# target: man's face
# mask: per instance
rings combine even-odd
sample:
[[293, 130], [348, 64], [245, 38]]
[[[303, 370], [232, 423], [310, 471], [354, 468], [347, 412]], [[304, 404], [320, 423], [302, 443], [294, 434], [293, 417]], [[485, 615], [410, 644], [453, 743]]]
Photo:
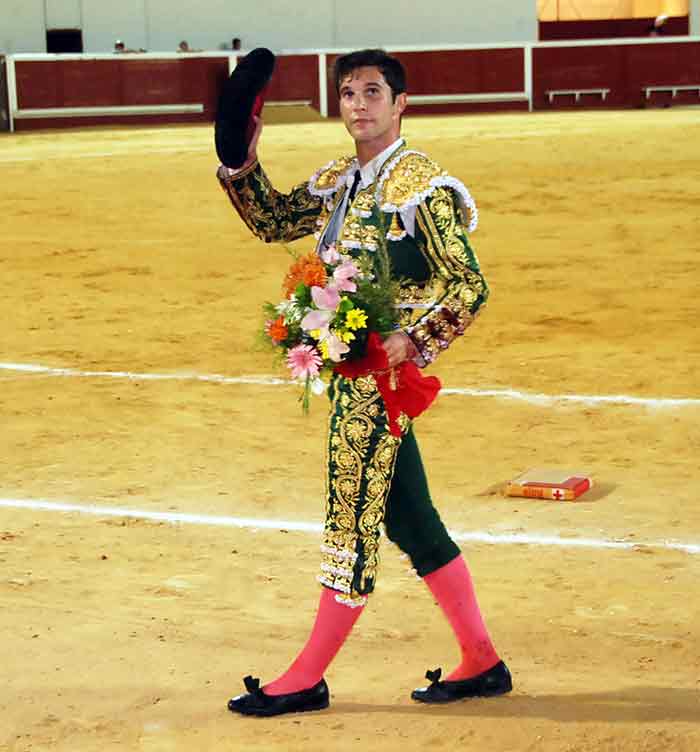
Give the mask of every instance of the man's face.
[[406, 94], [399, 94], [393, 101], [391, 89], [378, 68], [373, 66], [358, 68], [340, 82], [340, 114], [349, 133], [358, 144], [371, 144], [376, 143], [377, 147], [381, 146], [377, 153], [397, 139], [400, 132], [400, 117], [406, 105]]

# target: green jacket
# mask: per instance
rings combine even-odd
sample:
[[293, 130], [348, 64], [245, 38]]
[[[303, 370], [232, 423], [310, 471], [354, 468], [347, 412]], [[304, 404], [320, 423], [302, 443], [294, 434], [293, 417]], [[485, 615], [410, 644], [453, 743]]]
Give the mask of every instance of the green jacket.
[[[384, 233], [391, 262], [392, 276], [399, 281], [399, 298], [396, 302], [401, 328], [410, 336], [418, 351], [416, 361], [421, 367], [429, 363], [470, 325], [488, 297], [489, 290], [467, 236], [476, 227], [477, 209], [466, 187], [422, 153], [409, 150], [402, 144], [385, 162], [372, 185], [358, 192], [347, 212], [336, 242], [338, 249], [352, 255], [376, 251], [380, 233]], [[347, 178], [359, 168], [356, 157], [342, 157], [321, 168], [309, 181], [297, 185], [287, 195], [276, 191], [258, 163], [230, 176], [224, 168], [217, 173], [222, 186], [241, 217], [254, 234], [266, 242], [288, 242], [312, 234], [321, 239], [336, 208], [342, 201], [347, 190]], [[406, 233], [401, 216], [415, 212], [413, 235]]]

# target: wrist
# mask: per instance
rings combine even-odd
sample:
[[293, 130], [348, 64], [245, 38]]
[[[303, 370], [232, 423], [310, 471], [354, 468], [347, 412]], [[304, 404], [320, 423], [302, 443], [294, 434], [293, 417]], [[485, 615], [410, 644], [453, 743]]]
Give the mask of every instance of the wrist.
[[257, 156], [254, 157], [247, 160], [244, 164], [237, 168], [231, 168], [220, 163], [217, 173], [218, 178], [223, 181], [228, 181], [238, 179], [246, 175], [258, 166]]

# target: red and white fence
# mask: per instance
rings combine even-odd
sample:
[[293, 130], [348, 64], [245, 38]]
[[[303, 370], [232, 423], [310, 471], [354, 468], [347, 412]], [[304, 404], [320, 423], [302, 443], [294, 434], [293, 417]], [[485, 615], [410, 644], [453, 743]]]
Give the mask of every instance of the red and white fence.
[[[657, 39], [617, 39], [431, 48], [389, 48], [405, 65], [409, 79], [409, 112], [464, 112], [478, 110], [543, 110], [568, 107], [631, 108], [655, 103], [700, 102], [700, 36]], [[10, 130], [101, 124], [209, 122], [214, 119], [218, 90], [237, 62], [235, 56], [218, 53], [178, 54], [174, 52], [112, 55], [13, 55], [6, 57], [7, 109]], [[325, 117], [338, 115], [338, 102], [332, 75], [334, 60], [345, 50], [311, 50], [280, 53], [267, 96], [268, 104], [309, 104]]]

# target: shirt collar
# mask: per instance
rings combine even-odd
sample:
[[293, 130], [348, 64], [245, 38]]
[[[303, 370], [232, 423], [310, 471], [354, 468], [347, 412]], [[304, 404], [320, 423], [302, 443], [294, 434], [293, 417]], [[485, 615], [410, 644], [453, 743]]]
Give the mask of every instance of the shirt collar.
[[[366, 164], [360, 168], [361, 179], [360, 184], [361, 188], [366, 188], [370, 185], [375, 182], [380, 171], [383, 166], [396, 150], [405, 143], [403, 138], [399, 138], [390, 145]], [[348, 177], [348, 185], [352, 184], [355, 170], [352, 170]]]

